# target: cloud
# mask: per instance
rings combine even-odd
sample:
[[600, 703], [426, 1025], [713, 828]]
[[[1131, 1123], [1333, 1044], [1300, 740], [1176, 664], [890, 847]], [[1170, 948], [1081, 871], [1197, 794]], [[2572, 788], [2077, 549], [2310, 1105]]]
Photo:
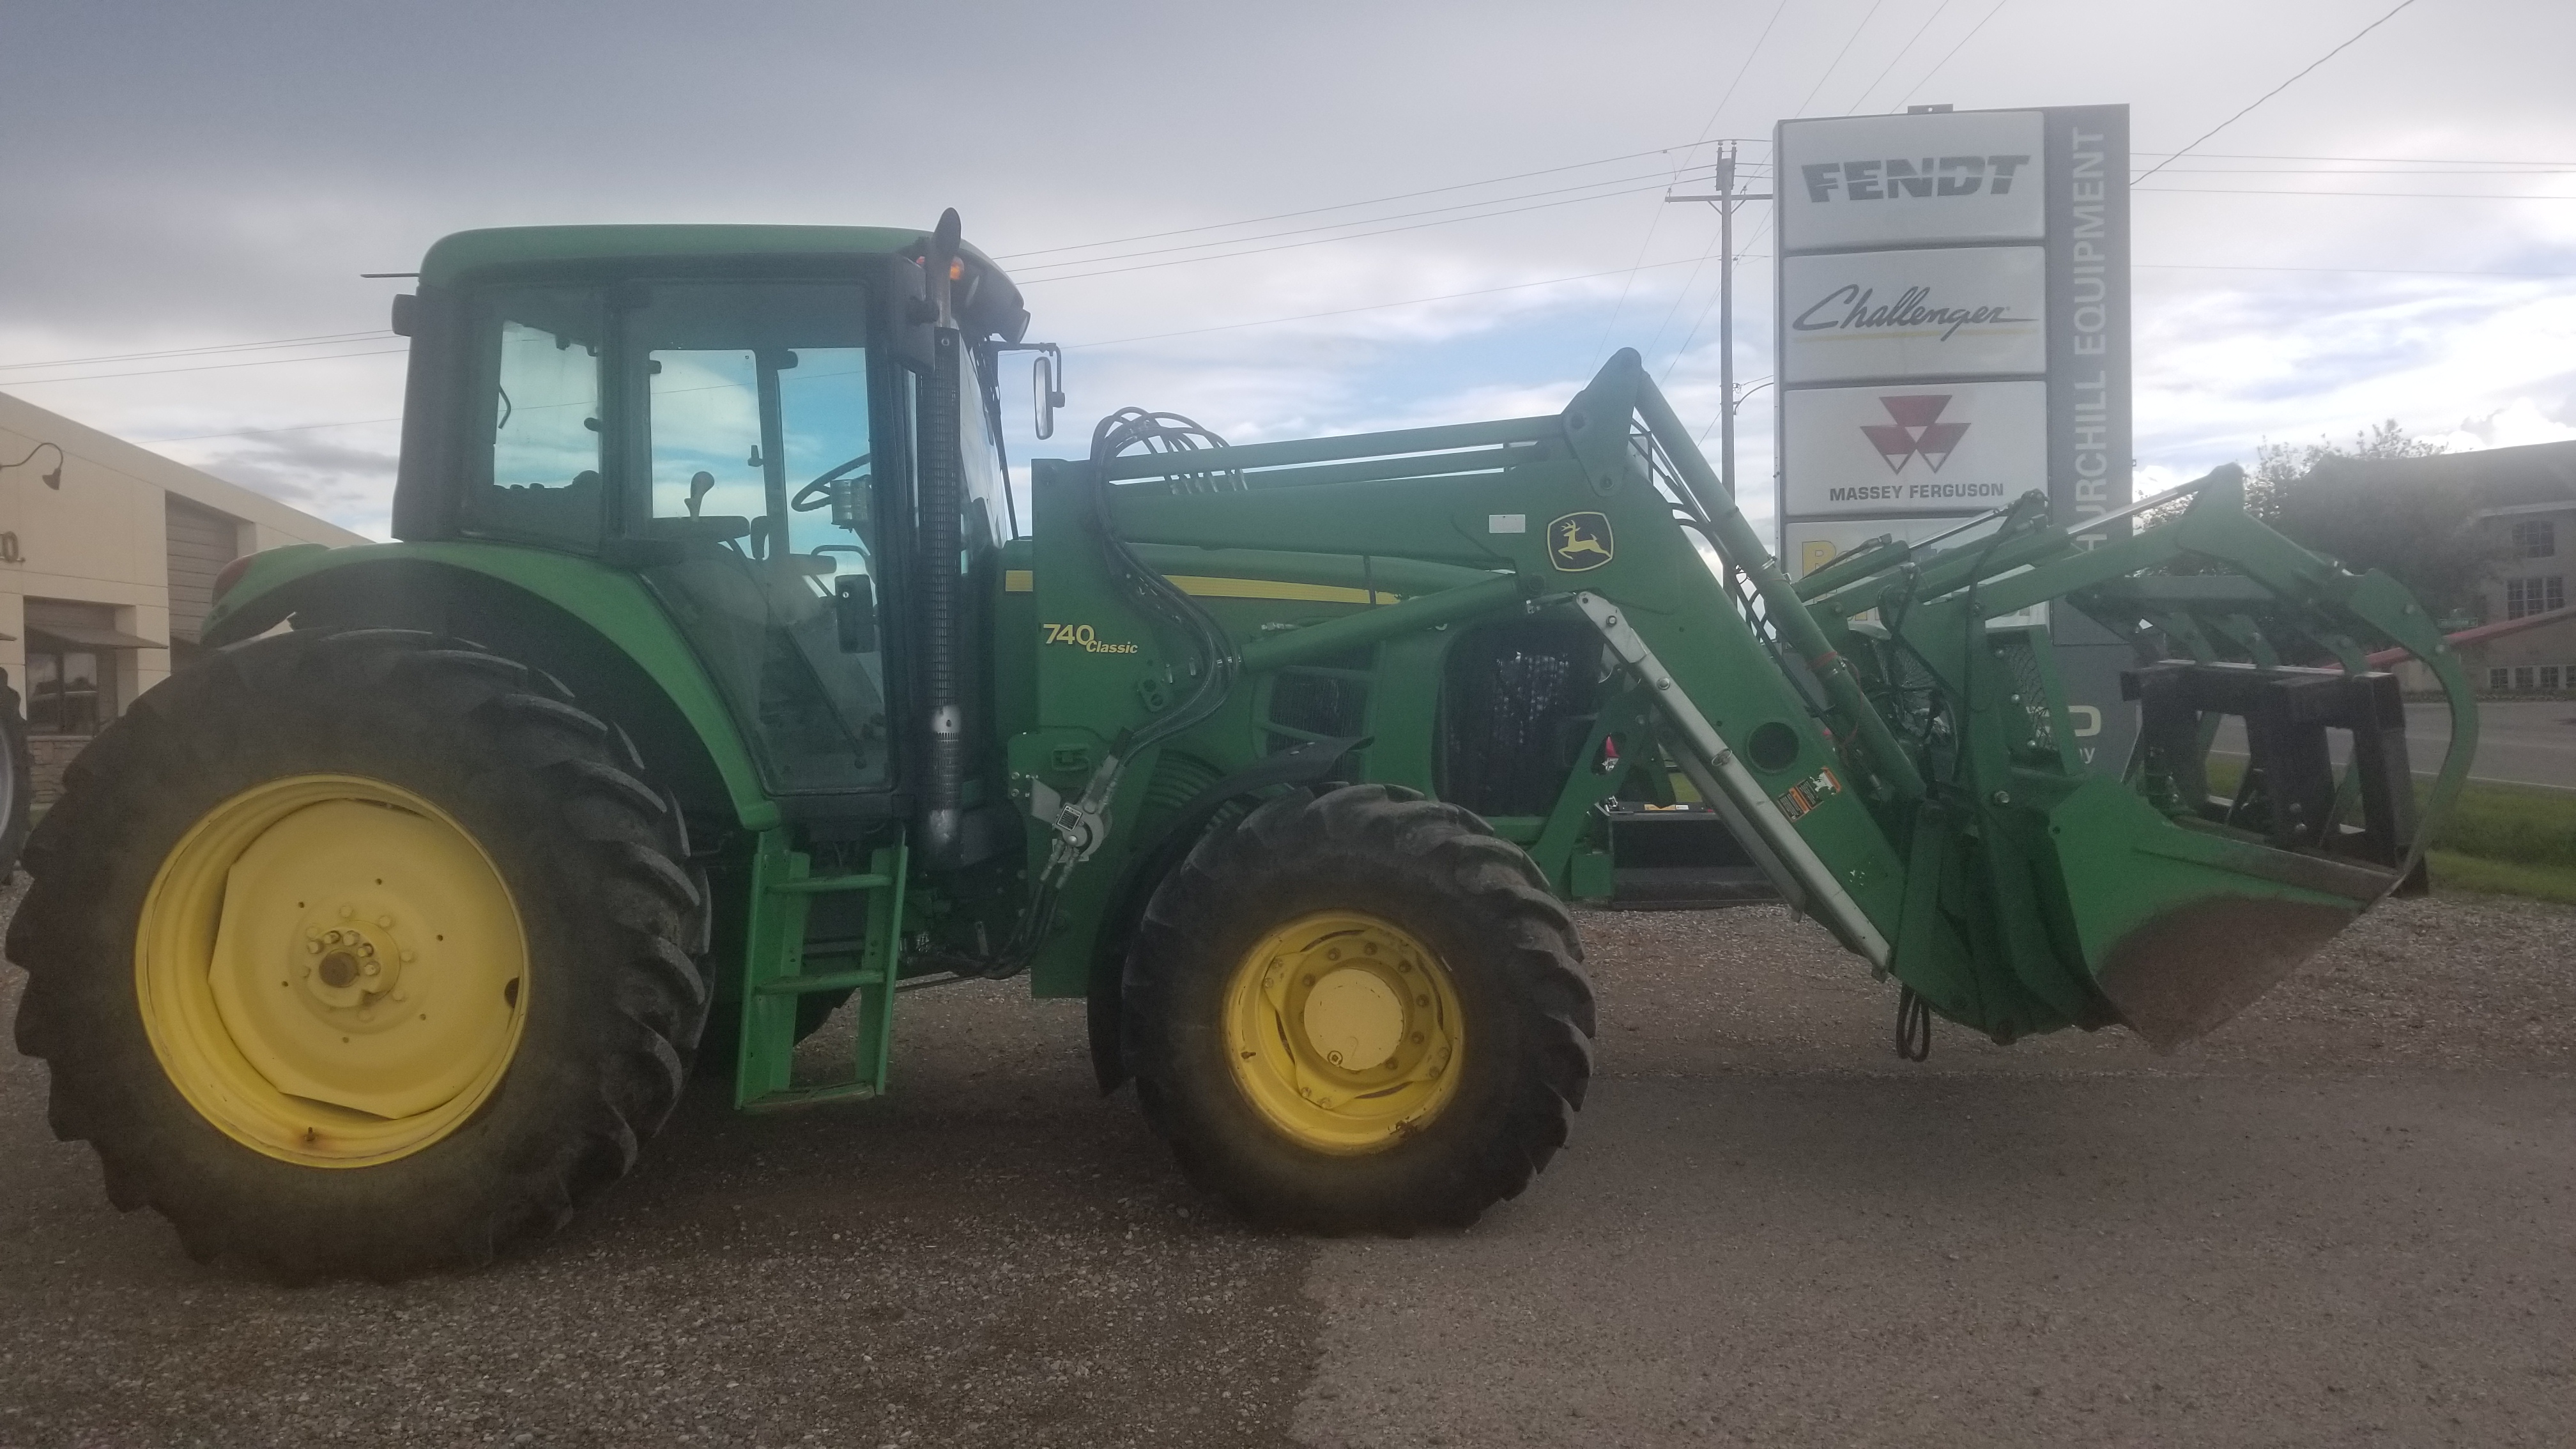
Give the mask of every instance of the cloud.
[[2485, 448], [2520, 446], [2576, 440], [2576, 427], [2561, 418], [2576, 412], [2576, 373], [2563, 380], [2570, 386], [2560, 392], [2555, 417], [2530, 398], [2516, 398], [2510, 405], [2480, 417], [2465, 419], [2457, 429], [2439, 438], [2450, 451], [2467, 451]]
[[[754, 0], [726, 8], [637, 0], [604, 25], [595, 10], [484, 0], [245, 0], [221, 7], [22, 6], [10, 19], [15, 50], [48, 58], [0, 88], [13, 224], [0, 230], [0, 364], [381, 329], [393, 283], [355, 274], [406, 270], [438, 234], [475, 225], [652, 220], [925, 223], [953, 204], [988, 251], [1052, 250], [1025, 268], [1038, 336], [1076, 344], [1152, 338], [1073, 354], [1074, 409], [1052, 444], [1028, 437], [1021, 383], [1008, 410], [1014, 459], [1076, 451], [1092, 417], [1128, 401], [1185, 411], [1245, 440], [1556, 410], [1616, 346], [1638, 346], [1694, 427], [1717, 417], [1712, 214], [1662, 203], [1657, 175], [1701, 183], [1706, 149], [1631, 155], [1719, 135], [1762, 137], [1775, 117], [1931, 100], [1977, 107], [2132, 99], [2139, 147], [2179, 145], [2307, 63], [2349, 18], [2327, 7], [2168, 0], [2008, 8], [1956, 53], [1975, 16], [1932, 0], [1792, 6], [1758, 55], [1743, 53], [1772, 10], [1763, 0], [1604, 0], [1571, 23], [1562, 7], [1504, 0], [1465, 11], [1329, 1], [1289, 9], [1153, 3], [916, 8]], [[2388, 274], [2411, 269], [2576, 273], [2576, 202], [2275, 197], [2269, 191], [2360, 189], [2567, 194], [2566, 178], [2378, 174], [2415, 168], [2339, 162], [2340, 179], [2280, 156], [2543, 158], [2576, 154], [2559, 68], [2576, 41], [2576, 8], [2466, 0], [2438, 21], [2422, 6], [2258, 110], [2136, 200], [2137, 255], [2138, 280], [2138, 449], [2149, 478], [2249, 456], [2259, 439], [2341, 435], [2383, 417], [2500, 446], [2576, 418], [2564, 281]], [[28, 397], [139, 440], [298, 428], [162, 446], [361, 527], [382, 527], [393, 437], [403, 363], [393, 355], [184, 372], [173, 362], [40, 375], [136, 374], [30, 387]], [[1740, 233], [1738, 380], [1769, 372], [1767, 242], [1757, 210]], [[1749, 507], [1767, 506], [1772, 393], [1747, 404], [1738, 440]], [[1722, 114], [1709, 112], [1739, 64], [1744, 77]]]

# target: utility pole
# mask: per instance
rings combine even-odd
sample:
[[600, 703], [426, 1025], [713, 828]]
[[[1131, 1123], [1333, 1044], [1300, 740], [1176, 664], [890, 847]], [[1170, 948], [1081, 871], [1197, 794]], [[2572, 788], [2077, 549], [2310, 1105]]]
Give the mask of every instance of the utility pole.
[[1772, 200], [1772, 193], [1740, 193], [1735, 190], [1737, 155], [1735, 141], [1723, 142], [1715, 166], [1713, 195], [1667, 197], [1668, 203], [1707, 202], [1717, 205], [1721, 220], [1721, 249], [1720, 312], [1722, 413], [1720, 477], [1731, 500], [1736, 496], [1735, 423], [1738, 401], [1734, 380], [1732, 275], [1735, 261], [1732, 218], [1740, 202]]

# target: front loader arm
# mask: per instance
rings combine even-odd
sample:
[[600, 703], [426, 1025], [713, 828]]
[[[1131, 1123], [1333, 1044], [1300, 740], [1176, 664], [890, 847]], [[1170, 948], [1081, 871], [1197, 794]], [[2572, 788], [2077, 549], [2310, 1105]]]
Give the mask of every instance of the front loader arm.
[[[2223, 480], [2210, 482], [2180, 518], [2084, 548], [2031, 499], [1995, 519], [1992, 532], [1943, 549], [1880, 545], [1794, 585], [1773, 561], [1631, 352], [1621, 352], [1558, 417], [1112, 459], [1112, 526], [1160, 570], [1204, 572], [1192, 558], [1310, 560], [1364, 580], [1349, 606], [1309, 617], [1239, 616], [1232, 629], [1247, 691], [1268, 675], [1500, 619], [1578, 620], [1598, 636], [1614, 699], [1644, 701], [1660, 744], [1790, 901], [1943, 1014], [2002, 1039], [2069, 1025], [2127, 1024], [2166, 1047], [2222, 1021], [2397, 882], [2456, 791], [2475, 724], [2465, 716], [2425, 811], [2413, 812], [2393, 682], [2361, 665], [2365, 645], [2393, 642], [2430, 662], [2460, 711], [2466, 682], [2413, 601], [2384, 578], [2354, 578], [2249, 519]], [[2141, 646], [2135, 685], [2160, 744], [2127, 771], [2087, 769], [2077, 753], [2046, 627], [2008, 619], [2040, 604], [2083, 611]], [[2252, 794], [2215, 805], [2175, 789], [2179, 750], [2206, 755], [2209, 715], [2250, 710], [2260, 722]], [[1120, 670], [1070, 654], [1041, 660], [1040, 693], [1085, 701], [1093, 739], [1108, 740], [1131, 692], [1151, 710], [1158, 659], [1141, 656], [1132, 692]], [[1098, 637], [1151, 634], [1082, 572], [1087, 541], [1061, 540], [1050, 558], [1041, 528], [1040, 612], [1105, 619]], [[1581, 818], [1610, 793], [1580, 765], [1530, 839], [1553, 877]], [[1230, 770], [1261, 751], [1259, 722], [1238, 707], [1166, 746]], [[1377, 568], [1447, 572], [1440, 586], [1392, 598], [1368, 582]], [[2356, 730], [2351, 770], [2338, 786], [2321, 744], [2325, 727]], [[1429, 779], [1380, 772], [1374, 746], [1355, 753], [1360, 775], [1428, 788]], [[1373, 737], [1418, 735], [1430, 721], [1378, 719]], [[1041, 511], [1048, 490], [1101, 480], [1041, 473]]]

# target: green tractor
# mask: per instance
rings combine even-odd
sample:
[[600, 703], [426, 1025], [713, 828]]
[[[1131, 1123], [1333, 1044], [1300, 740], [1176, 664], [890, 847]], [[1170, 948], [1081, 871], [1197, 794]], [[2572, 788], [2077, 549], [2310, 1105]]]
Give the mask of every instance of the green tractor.
[[[1016, 975], [1039, 997], [1084, 997], [1102, 1088], [1128, 1082], [1193, 1181], [1259, 1222], [1334, 1233], [1466, 1224], [1549, 1162], [1586, 1090], [1594, 1009], [1569, 902], [1669, 901], [1677, 872], [1717, 897], [1759, 881], [1901, 987], [1900, 1020], [1919, 1043], [1933, 1013], [1995, 1038], [2122, 1024], [2166, 1048], [2214, 1027], [2409, 875], [2465, 774], [2476, 722], [2460, 667], [2402, 589], [2303, 552], [2246, 516], [2230, 469], [2164, 501], [2165, 520], [2088, 519], [2078, 538], [2034, 494], [1933, 546], [1883, 540], [1793, 582], [1780, 571], [1629, 351], [1555, 416], [1234, 447], [1169, 414], [1113, 414], [1080, 459], [1035, 462], [1027, 521], [1005, 485], [997, 373], [1029, 321], [1013, 286], [948, 215], [934, 231], [710, 226], [497, 229], [441, 240], [395, 318], [413, 346], [392, 545], [265, 552], [227, 582], [205, 636], [221, 650], [147, 694], [85, 753], [25, 853], [34, 880], [7, 943], [29, 974], [17, 1040], [50, 1064], [54, 1130], [95, 1145], [115, 1204], [159, 1209], [197, 1257], [237, 1256], [287, 1278], [467, 1265], [554, 1225], [632, 1164], [697, 1069], [751, 1112], [883, 1095], [906, 989]], [[2048, 610], [2081, 612], [2136, 643], [2141, 743], [2129, 761], [2084, 768], [2050, 645]], [[2429, 662], [2453, 701], [2452, 751], [2419, 810], [2394, 681], [2365, 658], [2394, 644]], [[2253, 756], [2234, 790], [2212, 792], [2206, 755], [2223, 715], [2247, 720]], [[857, 1025], [848, 1061], [798, 1060], [796, 1042], [847, 1002]]]

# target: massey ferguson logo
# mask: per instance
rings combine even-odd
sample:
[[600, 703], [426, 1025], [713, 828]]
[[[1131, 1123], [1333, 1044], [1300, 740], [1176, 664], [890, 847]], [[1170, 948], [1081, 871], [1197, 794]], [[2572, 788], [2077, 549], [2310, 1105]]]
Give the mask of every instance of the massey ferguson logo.
[[1823, 203], [1841, 200], [1860, 202], [1985, 194], [1999, 196], [2010, 194], [2018, 171], [2032, 161], [2028, 153], [1854, 160], [1806, 164], [1798, 167], [1810, 202]]
[[1902, 474], [1907, 464], [1919, 455], [1936, 474], [1960, 442], [1970, 425], [1958, 422], [1944, 423], [1936, 421], [1953, 398], [1949, 395], [1882, 396], [1879, 400], [1892, 421], [1886, 424], [1862, 425], [1861, 430], [1895, 473]]
[[[1860, 424], [1860, 431], [1896, 475], [1902, 476], [1914, 458], [1921, 457], [1930, 473], [1937, 474], [1958, 448], [1970, 424], [1939, 421], [1955, 395], [1881, 395], [1878, 400], [1891, 421], [1883, 424]], [[1935, 480], [1918, 474], [1914, 482], [1830, 485], [1825, 494], [1831, 503], [1986, 504], [2002, 501], [2006, 484], [1994, 479]]]

